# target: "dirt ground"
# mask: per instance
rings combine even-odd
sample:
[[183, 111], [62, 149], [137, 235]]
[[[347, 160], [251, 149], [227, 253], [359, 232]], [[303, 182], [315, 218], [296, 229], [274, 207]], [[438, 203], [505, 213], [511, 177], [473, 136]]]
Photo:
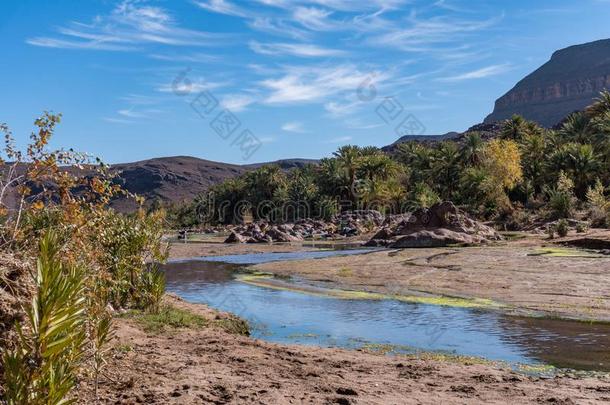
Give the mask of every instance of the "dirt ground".
[[[390, 356], [346, 350], [272, 344], [212, 328], [176, 330], [159, 334], [145, 333], [133, 320], [120, 318], [116, 320], [116, 339], [111, 343], [114, 347], [100, 384], [100, 398], [102, 403], [132, 404], [139, 403], [171, 404], [230, 403], [293, 404], [432, 404], [515, 403], [590, 404], [610, 401], [610, 377], [563, 377], [547, 378], [531, 377], [492, 365], [463, 359], [448, 361], [401, 356]], [[190, 304], [173, 297], [167, 297], [172, 305], [194, 312], [209, 319], [216, 317], [216, 313], [205, 306]], [[80, 403], [94, 403], [92, 386], [82, 385], [78, 389]]]
[[[529, 235], [524, 238], [481, 247], [388, 250], [360, 255], [309, 260], [267, 263], [253, 266], [254, 270], [286, 276], [299, 276], [307, 280], [334, 288], [398, 295], [436, 294], [457, 297], [489, 299], [507, 306], [508, 311], [527, 314], [534, 313], [565, 318], [610, 321], [610, 256], [561, 247], [561, 242], [579, 237], [610, 239], [610, 231], [591, 230], [587, 235], [572, 234], [565, 238], [548, 241], [544, 235]], [[196, 243], [172, 246], [171, 257], [178, 258], [227, 254], [288, 251], [302, 249], [300, 244], [248, 244]]]

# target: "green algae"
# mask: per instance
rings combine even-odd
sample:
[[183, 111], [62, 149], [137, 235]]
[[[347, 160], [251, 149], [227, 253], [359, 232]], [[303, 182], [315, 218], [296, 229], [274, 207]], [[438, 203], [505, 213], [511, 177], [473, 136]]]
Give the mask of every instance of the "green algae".
[[302, 286], [287, 282], [279, 281], [274, 279], [273, 275], [266, 273], [254, 273], [237, 276], [237, 280], [251, 285], [279, 290], [289, 291], [324, 297], [351, 300], [397, 300], [402, 302], [433, 305], [475, 309], [496, 309], [505, 308], [505, 305], [499, 303], [489, 299], [481, 298], [468, 298], [434, 295], [411, 295], [389, 294], [361, 291], [321, 288], [306, 286]]
[[538, 248], [533, 252], [528, 254], [528, 256], [541, 256], [548, 257], [571, 258], [603, 258], [608, 257], [594, 252], [579, 249], [558, 247], [546, 247], [542, 248]]

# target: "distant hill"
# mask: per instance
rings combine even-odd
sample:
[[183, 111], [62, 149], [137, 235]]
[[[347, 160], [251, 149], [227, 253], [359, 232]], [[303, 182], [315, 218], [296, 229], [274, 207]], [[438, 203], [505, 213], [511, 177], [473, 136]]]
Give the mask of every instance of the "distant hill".
[[242, 166], [242, 167], [250, 169], [254, 169], [270, 164], [277, 165], [281, 168], [285, 170], [289, 170], [295, 168], [301, 168], [309, 164], [317, 164], [320, 160], [310, 159], [295, 158], [291, 159], [283, 159], [271, 162], [267, 162], [251, 164]]
[[416, 142], [431, 143], [438, 142], [446, 140], [454, 139], [460, 136], [460, 133], [456, 132], [450, 132], [440, 135], [407, 135], [400, 138], [393, 143], [389, 145], [382, 147], [381, 149], [387, 152], [391, 152], [396, 149], [399, 144], [407, 142]]
[[[136, 162], [111, 165], [112, 169], [119, 172], [119, 181], [124, 188], [145, 198], [148, 204], [156, 200], [167, 203], [179, 203], [190, 200], [213, 185], [268, 164], [278, 164], [284, 171], [318, 162], [311, 159], [286, 159], [270, 162], [245, 165], [230, 164], [212, 161], [186, 156], [176, 156], [157, 158]], [[116, 209], [123, 212], [131, 211], [137, 207], [134, 201], [123, 199], [113, 201], [112, 206]]]
[[[112, 165], [112, 169], [120, 172], [120, 181], [123, 187], [129, 191], [142, 196], [149, 202], [156, 200], [175, 203], [191, 200], [199, 193], [213, 185], [246, 172], [247, 168], [237, 165], [217, 162], [186, 156], [156, 158], [135, 162]], [[113, 202], [113, 207], [120, 211], [130, 211], [136, 207], [135, 202], [122, 199]]]
[[496, 101], [493, 112], [485, 118], [484, 122], [489, 123], [509, 118], [514, 114], [519, 114], [546, 127], [552, 127], [569, 114], [575, 111], [582, 110], [591, 103], [601, 90], [610, 88], [610, 38], [597, 41], [568, 47], [554, 52], [549, 61], [517, 83], [513, 88]]

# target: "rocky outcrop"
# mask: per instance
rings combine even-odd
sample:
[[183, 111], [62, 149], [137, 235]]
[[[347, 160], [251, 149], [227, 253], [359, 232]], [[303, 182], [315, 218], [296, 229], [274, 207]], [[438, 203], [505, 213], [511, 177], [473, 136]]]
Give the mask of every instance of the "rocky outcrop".
[[451, 245], [468, 245], [479, 244], [501, 239], [500, 235], [493, 229], [471, 218], [465, 213], [460, 210], [451, 202], [443, 202], [434, 205], [428, 209], [418, 209], [409, 216], [402, 219], [398, 222], [391, 222], [378, 231], [366, 245], [371, 246], [386, 246], [392, 248], [406, 248], [439, 247]]
[[263, 221], [238, 226], [234, 228], [229, 236], [224, 243], [261, 243], [284, 242], [295, 242], [304, 240], [306, 238], [325, 238], [334, 234], [337, 228], [332, 224], [328, 224], [324, 222], [310, 219], [303, 219], [294, 223], [277, 225], [273, 225]]
[[338, 228], [338, 234], [345, 236], [353, 236], [372, 231], [377, 227], [379, 227], [383, 222], [385, 218], [379, 211], [373, 210], [355, 210], [344, 212], [333, 218], [333, 222]]
[[295, 242], [307, 239], [320, 239], [343, 236], [354, 236], [372, 231], [382, 225], [386, 219], [379, 211], [371, 210], [356, 210], [344, 212], [334, 217], [331, 222], [312, 219], [302, 219], [292, 223], [273, 225], [263, 221], [238, 226], [233, 228], [225, 243], [261, 243], [284, 242]]
[[495, 102], [495, 106], [493, 112], [485, 118], [485, 124], [510, 118], [513, 114], [519, 114], [527, 119], [535, 121], [546, 127], [552, 127], [572, 112], [582, 110], [596, 98], [601, 90], [610, 88], [610, 39], [606, 39], [569, 47], [555, 52], [549, 61], [519, 82], [509, 91]]

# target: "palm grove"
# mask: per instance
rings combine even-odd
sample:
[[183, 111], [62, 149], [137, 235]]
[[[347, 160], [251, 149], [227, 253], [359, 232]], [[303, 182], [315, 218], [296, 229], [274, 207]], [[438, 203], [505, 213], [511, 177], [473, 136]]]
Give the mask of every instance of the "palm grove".
[[354, 209], [377, 209], [387, 214], [406, 212], [421, 207], [427, 207], [441, 200], [451, 200], [479, 218], [493, 219], [505, 227], [517, 229], [536, 221], [572, 217], [576, 212], [587, 213], [593, 226], [609, 226], [610, 205], [605, 193], [610, 181], [610, 92], [604, 91], [585, 111], [572, 114], [556, 129], [546, 129], [519, 116], [504, 121], [497, 135], [483, 138], [478, 132], [465, 133], [460, 139], [432, 144], [409, 142], [401, 144], [391, 154], [374, 147], [342, 146], [329, 158], [322, 159], [319, 164], [284, 172], [277, 166], [266, 166], [214, 186], [191, 203], [170, 209], [170, 216], [175, 226], [190, 227], [205, 224], [225, 224], [243, 221], [245, 216], [279, 222], [306, 217], [328, 218], [340, 211]]

